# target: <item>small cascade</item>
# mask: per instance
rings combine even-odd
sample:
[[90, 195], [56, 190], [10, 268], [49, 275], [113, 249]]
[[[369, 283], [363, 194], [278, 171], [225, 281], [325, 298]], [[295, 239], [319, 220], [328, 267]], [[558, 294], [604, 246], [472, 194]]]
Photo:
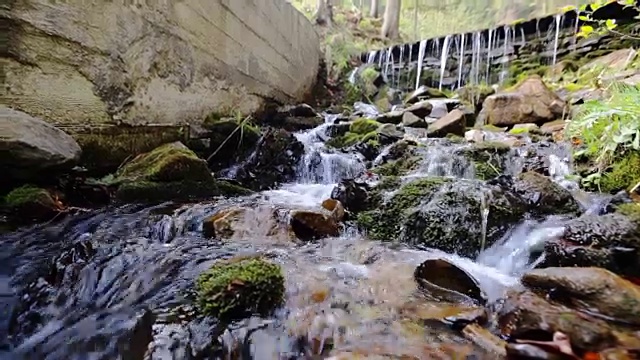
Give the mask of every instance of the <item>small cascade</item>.
[[424, 40], [420, 42], [418, 55], [417, 65], [417, 69], [416, 84], [415, 86], [416, 90], [420, 87], [421, 77], [421, 73], [422, 71], [425, 52], [427, 45], [427, 40]]
[[372, 51], [368, 53], [367, 58], [367, 64], [373, 64], [375, 63], [375, 59], [377, 54], [377, 51]]
[[451, 35], [447, 35], [444, 40], [442, 48], [441, 57], [440, 67], [440, 71], [439, 90], [441, 90], [445, 72], [446, 68], [446, 64], [448, 59], [448, 52], [451, 39]]
[[492, 39], [494, 31], [493, 29], [489, 29], [488, 32], [487, 48], [486, 65], [486, 74], [485, 79], [486, 77], [487, 82], [489, 82], [490, 76], [491, 58], [492, 44]]
[[411, 178], [428, 176], [449, 177], [467, 179], [473, 179], [475, 175], [473, 166], [465, 156], [457, 153], [456, 150], [463, 147], [450, 144], [447, 140], [433, 139], [426, 140], [427, 148], [422, 155], [424, 160], [416, 170], [407, 177]]
[[555, 28], [554, 45], [553, 54], [552, 65], [555, 65], [557, 60], [558, 47], [560, 30], [562, 21], [563, 19], [563, 14], [559, 14], [555, 16]]
[[491, 195], [483, 192], [481, 195], [481, 208], [482, 226], [481, 237], [482, 235], [481, 244], [481, 252], [485, 250], [486, 244], [487, 226], [489, 214], [490, 209], [489, 208], [487, 196]]
[[462, 85], [463, 74], [464, 66], [463, 68], [464, 63], [464, 59], [465, 41], [466, 34], [461, 34], [459, 40], [459, 58], [458, 77], [457, 86], [459, 89]]

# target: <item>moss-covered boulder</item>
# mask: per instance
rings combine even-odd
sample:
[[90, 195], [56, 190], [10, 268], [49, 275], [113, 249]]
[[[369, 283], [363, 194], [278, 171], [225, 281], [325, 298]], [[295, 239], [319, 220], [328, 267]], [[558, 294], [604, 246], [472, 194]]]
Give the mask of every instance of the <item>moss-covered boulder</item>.
[[470, 85], [460, 88], [456, 92], [459, 98], [463, 103], [471, 105], [471, 108], [474, 109], [475, 113], [479, 113], [482, 107], [484, 100], [489, 96], [494, 94], [495, 92], [494, 88], [487, 85], [482, 84], [478, 85]]
[[475, 143], [457, 150], [456, 153], [463, 156], [470, 161], [474, 168], [476, 178], [482, 180], [487, 180], [492, 179], [504, 173], [508, 159], [507, 155], [511, 152], [511, 147], [501, 142], [483, 141], [484, 142]]
[[137, 201], [150, 202], [174, 200], [184, 200], [221, 195], [236, 195], [249, 193], [246, 189], [221, 181], [216, 181], [207, 166], [206, 161], [200, 159], [190, 150], [180, 142], [176, 142], [163, 145], [147, 153], [139, 155], [121, 168], [115, 175], [113, 183], [119, 186], [116, 197], [124, 202]]
[[30, 185], [24, 185], [9, 192], [4, 198], [0, 205], [9, 211], [12, 217], [19, 221], [23, 220], [26, 222], [33, 220], [44, 220], [49, 219], [56, 214], [62, 209], [62, 205], [54, 199], [48, 191], [44, 189]]
[[482, 125], [487, 124], [499, 126], [509, 126], [524, 123], [534, 123], [541, 124], [558, 119], [567, 114], [567, 108], [566, 103], [547, 87], [539, 76], [533, 76], [518, 85], [511, 91], [495, 94], [487, 97], [477, 118], [477, 125]]
[[198, 277], [196, 283], [197, 301], [200, 309], [204, 314], [215, 317], [223, 321], [231, 321], [255, 314], [265, 316], [270, 314], [284, 302], [285, 282], [282, 271], [279, 266], [258, 257], [241, 257], [216, 262], [213, 266]]
[[[438, 249], [471, 257], [477, 255], [481, 249], [489, 246], [506, 233], [510, 226], [519, 221], [525, 210], [524, 204], [519, 197], [497, 186], [488, 185], [478, 181], [455, 181], [446, 178], [430, 177], [413, 181], [403, 186], [388, 199], [375, 209], [363, 212], [358, 215], [358, 225], [368, 231], [370, 237], [380, 240], [395, 240]], [[483, 218], [483, 210], [487, 211], [486, 238], [482, 236]]]
[[524, 199], [528, 202], [530, 212], [540, 215], [563, 214], [572, 214], [576, 215], [580, 213], [580, 206], [569, 191], [542, 174], [531, 171], [519, 175], [517, 180], [514, 184], [514, 190]]

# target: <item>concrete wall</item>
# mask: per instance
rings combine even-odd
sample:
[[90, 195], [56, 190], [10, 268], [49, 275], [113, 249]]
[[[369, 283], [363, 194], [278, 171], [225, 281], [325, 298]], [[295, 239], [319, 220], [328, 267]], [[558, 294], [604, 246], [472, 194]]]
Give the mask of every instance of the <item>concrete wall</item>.
[[0, 51], [0, 78], [4, 83], [0, 90], [0, 100], [11, 107], [62, 125], [75, 125], [118, 122], [133, 124], [172, 124], [197, 122], [211, 112], [232, 113], [248, 113], [257, 110], [265, 97], [285, 103], [299, 101], [310, 91], [316, 79], [320, 58], [319, 39], [310, 22], [284, 0], [176, 0], [136, 1], [64, 0], [10, 0], [0, 6], [0, 21], [8, 24], [8, 51]]

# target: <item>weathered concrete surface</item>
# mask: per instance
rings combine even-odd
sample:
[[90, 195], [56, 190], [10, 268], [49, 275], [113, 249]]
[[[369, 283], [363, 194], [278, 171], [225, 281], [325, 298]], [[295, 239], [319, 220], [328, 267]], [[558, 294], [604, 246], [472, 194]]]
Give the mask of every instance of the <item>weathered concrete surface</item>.
[[57, 2], [46, 0], [11, 0], [0, 5], [0, 21], [8, 23], [8, 52], [0, 51], [0, 78], [5, 82], [0, 89], [0, 103], [60, 125], [93, 124], [120, 121], [131, 124], [171, 124], [197, 122], [211, 112], [230, 113], [248, 113], [258, 109], [263, 98], [271, 98], [283, 102], [299, 101], [311, 88], [316, 78], [320, 59], [319, 39], [310, 22], [287, 2], [279, 0], [183, 0], [147, 2], [139, 1], [96, 1], [72, 0]]

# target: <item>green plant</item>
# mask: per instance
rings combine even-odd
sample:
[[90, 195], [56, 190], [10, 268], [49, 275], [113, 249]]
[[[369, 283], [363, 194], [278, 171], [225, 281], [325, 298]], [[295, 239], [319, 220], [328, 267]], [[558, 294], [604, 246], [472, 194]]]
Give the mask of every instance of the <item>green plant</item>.
[[[603, 35], [609, 32], [618, 34], [628, 36], [617, 31], [617, 23], [612, 19], [601, 20], [593, 18], [593, 13], [599, 8], [611, 2], [617, 2], [627, 7], [631, 7], [639, 9], [636, 4], [636, 0], [596, 0], [588, 5], [582, 5], [579, 9], [584, 15], [579, 16], [580, 20], [594, 24], [592, 25], [588, 24], [580, 26], [580, 31], [576, 34], [580, 37], [587, 37], [593, 35]], [[590, 10], [586, 9], [589, 5]]]
[[584, 103], [577, 114], [567, 128], [567, 134], [570, 138], [575, 139], [580, 143], [581, 148], [575, 152], [575, 156], [584, 156], [593, 161], [598, 170], [598, 174], [594, 174], [584, 181], [597, 184], [602, 172], [612, 165], [614, 161], [630, 151], [640, 151], [640, 88], [617, 83], [613, 83], [608, 89], [609, 97], [603, 101], [599, 100], [590, 100]]

